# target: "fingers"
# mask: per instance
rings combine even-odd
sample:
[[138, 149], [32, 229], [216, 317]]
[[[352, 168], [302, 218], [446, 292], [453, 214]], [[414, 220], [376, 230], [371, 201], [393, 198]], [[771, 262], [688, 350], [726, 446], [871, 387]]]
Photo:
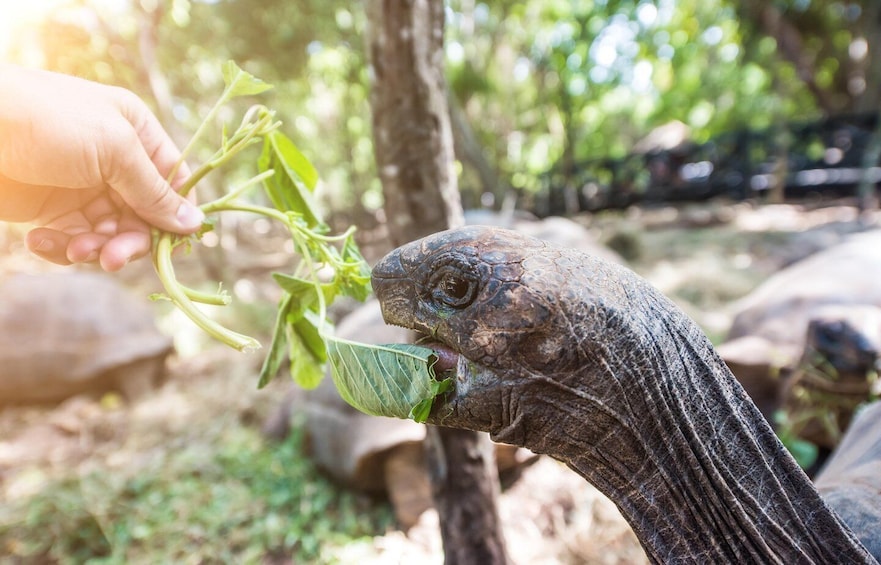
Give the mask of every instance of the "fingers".
[[[158, 171], [162, 178], [167, 179], [181, 158], [181, 154], [177, 146], [152, 112], [143, 107], [140, 99], [135, 99], [121, 108], [122, 113], [134, 128], [146, 152]], [[187, 165], [184, 161], [178, 168], [175, 176], [170, 183], [172, 187], [179, 187], [191, 174]]]
[[25, 240], [25, 244], [29, 251], [47, 261], [61, 265], [69, 265], [72, 263], [67, 257], [67, 246], [70, 240], [71, 236], [63, 232], [48, 228], [36, 228], [27, 233]]
[[54, 219], [43, 227], [31, 230], [26, 237], [26, 244], [29, 250], [48, 261], [62, 265], [77, 263], [99, 263], [104, 270], [110, 272], [118, 271], [129, 262], [148, 253], [151, 247], [150, 226], [127, 207], [118, 208], [107, 198], [99, 197], [74, 211]]
[[[126, 91], [120, 91], [119, 101], [123, 115], [128, 119], [127, 127], [121, 126], [107, 135], [101, 148], [102, 174], [106, 183], [121, 195], [123, 199], [142, 218], [149, 223], [162, 229], [179, 233], [191, 233], [199, 229], [205, 215], [191, 202], [177, 194], [162, 176], [170, 173], [179, 157], [179, 153], [170, 138], [140, 99]], [[178, 171], [175, 181], [180, 182], [187, 171]]]
[[131, 261], [147, 254], [151, 249], [151, 242], [150, 227], [129, 209], [125, 208], [121, 211], [116, 223], [116, 230], [113, 235], [104, 245], [100, 252], [99, 262], [104, 271], [113, 272], [119, 270]]
[[25, 240], [27, 248], [36, 255], [47, 261], [61, 265], [70, 265], [76, 263], [98, 262], [102, 269], [108, 272], [116, 272], [133, 260], [143, 256], [150, 251], [150, 237], [148, 233], [135, 231], [121, 233], [111, 237], [101, 234], [87, 233], [71, 236], [63, 232], [49, 228], [35, 228], [27, 234]]
[[149, 234], [142, 232], [124, 232], [114, 237], [105, 243], [100, 252], [99, 261], [100, 266], [107, 272], [114, 272], [120, 270], [129, 262], [150, 252], [151, 242]]

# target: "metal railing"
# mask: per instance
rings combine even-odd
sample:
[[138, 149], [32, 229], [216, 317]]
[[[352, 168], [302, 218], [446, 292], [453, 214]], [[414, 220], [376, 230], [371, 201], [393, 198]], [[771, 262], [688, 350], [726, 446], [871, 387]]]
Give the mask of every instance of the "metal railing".
[[881, 180], [881, 165], [876, 159], [865, 167], [865, 156], [876, 134], [878, 114], [833, 117], [808, 123], [796, 123], [760, 131], [742, 130], [727, 133], [702, 144], [686, 142], [673, 149], [634, 153], [619, 159], [594, 159], [578, 163], [568, 170], [553, 169], [541, 177], [541, 189], [535, 195], [522, 195], [521, 206], [541, 216], [624, 208], [637, 203], [660, 203], [704, 200], [716, 197], [725, 197], [735, 200], [762, 198], [776, 187], [786, 200], [813, 198], [855, 196], [862, 178], [876, 186]]

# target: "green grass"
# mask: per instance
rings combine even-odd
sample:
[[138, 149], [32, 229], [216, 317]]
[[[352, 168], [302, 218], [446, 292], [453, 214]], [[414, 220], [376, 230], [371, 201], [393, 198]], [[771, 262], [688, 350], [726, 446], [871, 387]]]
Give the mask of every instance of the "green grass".
[[213, 449], [199, 445], [161, 452], [135, 474], [123, 477], [106, 468], [78, 477], [69, 477], [49, 484], [37, 494], [0, 511], [0, 554], [8, 554], [11, 563], [107, 564], [216, 563], [262, 563], [273, 558], [290, 558], [295, 563], [334, 563], [333, 549], [357, 539], [382, 533], [394, 523], [389, 507], [337, 489], [321, 476], [302, 451], [302, 434], [297, 426], [291, 437], [282, 444], [265, 444], [254, 429], [240, 428], [226, 431]]

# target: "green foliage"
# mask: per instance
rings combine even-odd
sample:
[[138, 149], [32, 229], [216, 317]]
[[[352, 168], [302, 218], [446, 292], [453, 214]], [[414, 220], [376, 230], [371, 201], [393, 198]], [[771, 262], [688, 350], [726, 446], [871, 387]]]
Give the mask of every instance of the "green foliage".
[[221, 436], [215, 452], [207, 453], [197, 447], [172, 453], [148, 465], [135, 476], [119, 477], [109, 469], [53, 483], [37, 494], [0, 511], [0, 549], [13, 562], [22, 564], [53, 562], [61, 564], [100, 563], [260, 563], [274, 556], [287, 556], [296, 563], [333, 563], [331, 548], [365, 536], [377, 535], [393, 524], [390, 508], [377, 507], [351, 493], [339, 491], [318, 473], [302, 450], [302, 426], [295, 426], [293, 434], [283, 444], [264, 446], [254, 430], [238, 429]]
[[452, 380], [448, 378], [438, 381], [433, 368], [438, 358], [430, 348], [403, 344], [371, 345], [330, 338], [327, 343], [332, 375], [338, 391], [346, 402], [363, 412], [371, 415], [413, 419], [418, 422], [424, 422], [429, 415], [434, 398], [452, 388]]
[[[370, 279], [369, 270], [352, 237], [354, 227], [338, 237], [325, 235], [329, 230], [312, 198], [318, 179], [317, 171], [291, 140], [279, 131], [274, 112], [263, 106], [250, 107], [232, 136], [223, 128], [220, 147], [208, 161], [198, 167], [180, 190], [184, 195], [210, 172], [230, 162], [246, 147], [262, 141], [263, 149], [257, 162], [258, 174], [222, 196], [200, 206], [211, 222], [216, 220], [211, 215], [231, 211], [252, 212], [280, 222], [287, 227], [301, 260], [294, 275], [275, 274], [283, 292], [271, 345], [260, 375], [259, 386], [264, 386], [278, 373], [286, 354], [291, 361], [290, 372], [294, 379], [305, 388], [315, 388], [322, 378], [327, 357], [323, 337], [327, 331], [326, 308], [339, 294], [364, 300], [369, 293]], [[230, 330], [204, 314], [193, 302], [224, 305], [230, 300], [226, 294], [211, 295], [193, 290], [176, 281], [171, 252], [179, 245], [190, 245], [203, 234], [185, 237], [153, 230], [153, 262], [168, 299], [211, 336], [239, 350], [255, 349], [260, 345], [255, 339]], [[168, 178], [173, 177], [184, 159], [218, 113], [234, 98], [262, 93], [272, 87], [229, 62], [223, 64], [224, 90], [182, 153], [181, 159]], [[254, 184], [262, 183], [273, 208], [251, 204], [241, 198]], [[330, 283], [320, 282], [317, 273], [320, 269], [330, 269], [334, 275]]]
[[277, 209], [286, 212], [296, 212], [302, 217], [308, 228], [324, 227], [312, 195], [318, 179], [318, 175], [311, 163], [306, 159], [290, 139], [276, 131], [266, 136], [262, 153], [258, 162], [260, 172], [276, 171], [263, 181], [267, 195]]
[[[869, 0], [850, 2], [789, 0], [770, 4], [803, 38], [803, 58], [810, 66], [797, 72], [757, 17], [768, 3], [724, 0], [627, 0], [582, 2], [535, 0], [448, 1], [446, 38], [449, 82], [491, 166], [502, 177], [498, 202], [510, 185], [523, 190], [539, 190], [537, 177], [556, 164], [625, 154], [652, 129], [676, 119], [687, 124], [698, 143], [731, 129], [765, 127], [783, 120], [814, 118], [820, 111], [817, 92], [837, 111], [866, 110], [877, 90], [869, 81], [864, 95], [852, 95], [847, 77], [868, 75], [876, 65], [849, 52], [865, 38], [870, 57], [881, 32], [869, 19]], [[97, 28], [81, 29], [60, 10], [47, 26], [43, 47], [50, 67], [127, 86], [150, 99], [145, 76], [163, 76], [174, 98], [174, 109], [164, 108], [163, 121], [179, 120], [188, 131], [195, 128], [222, 81], [221, 62], [236, 59], [277, 87], [265, 96], [280, 118], [291, 126], [290, 138], [303, 147], [320, 138], [322, 150], [309, 158], [322, 174], [326, 189], [316, 198], [329, 206], [331, 226], [337, 214], [345, 216], [345, 224], [375, 221], [373, 213], [382, 202], [372, 152], [368, 101], [369, 67], [362, 37], [366, 19], [360, 6], [339, 2], [266, 0], [258, 10], [243, 0], [212, 2], [164, 1], [133, 5], [110, 15], [96, 13]], [[472, 191], [480, 180], [461, 154], [463, 165], [460, 186]], [[156, 66], [145, 66], [151, 59], [138, 56], [145, 37], [155, 36]], [[807, 71], [816, 88], [804, 84]], [[193, 150], [198, 155], [210, 149], [200, 145]]]
[[747, 47], [737, 4], [726, 0], [679, 0], [675, 3], [643, 1], [589, 2], [550, 2], [535, 0], [515, 4], [502, 0], [474, 4], [452, 0], [447, 39], [450, 79], [491, 158], [515, 188], [532, 191], [541, 187], [536, 177], [555, 164], [564, 170], [574, 162], [605, 157], [621, 157], [653, 129], [676, 119], [690, 127], [692, 140], [701, 142], [732, 129], [766, 126], [781, 120], [816, 116], [816, 101], [777, 49], [764, 50]]
[[221, 72], [224, 82], [227, 86], [224, 102], [228, 99], [244, 96], [249, 96], [259, 94], [271, 89], [272, 85], [267, 83], [240, 69], [232, 60], [228, 60], [222, 66]]

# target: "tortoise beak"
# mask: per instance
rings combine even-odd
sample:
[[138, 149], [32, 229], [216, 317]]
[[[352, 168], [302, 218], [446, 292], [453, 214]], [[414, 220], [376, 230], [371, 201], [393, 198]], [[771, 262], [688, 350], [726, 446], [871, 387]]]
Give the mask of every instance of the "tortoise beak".
[[415, 306], [416, 288], [414, 283], [408, 277], [408, 273], [401, 260], [401, 254], [396, 250], [387, 255], [373, 268], [371, 280], [372, 286], [376, 296], [380, 303], [383, 317], [386, 323], [413, 329], [413, 310]]

